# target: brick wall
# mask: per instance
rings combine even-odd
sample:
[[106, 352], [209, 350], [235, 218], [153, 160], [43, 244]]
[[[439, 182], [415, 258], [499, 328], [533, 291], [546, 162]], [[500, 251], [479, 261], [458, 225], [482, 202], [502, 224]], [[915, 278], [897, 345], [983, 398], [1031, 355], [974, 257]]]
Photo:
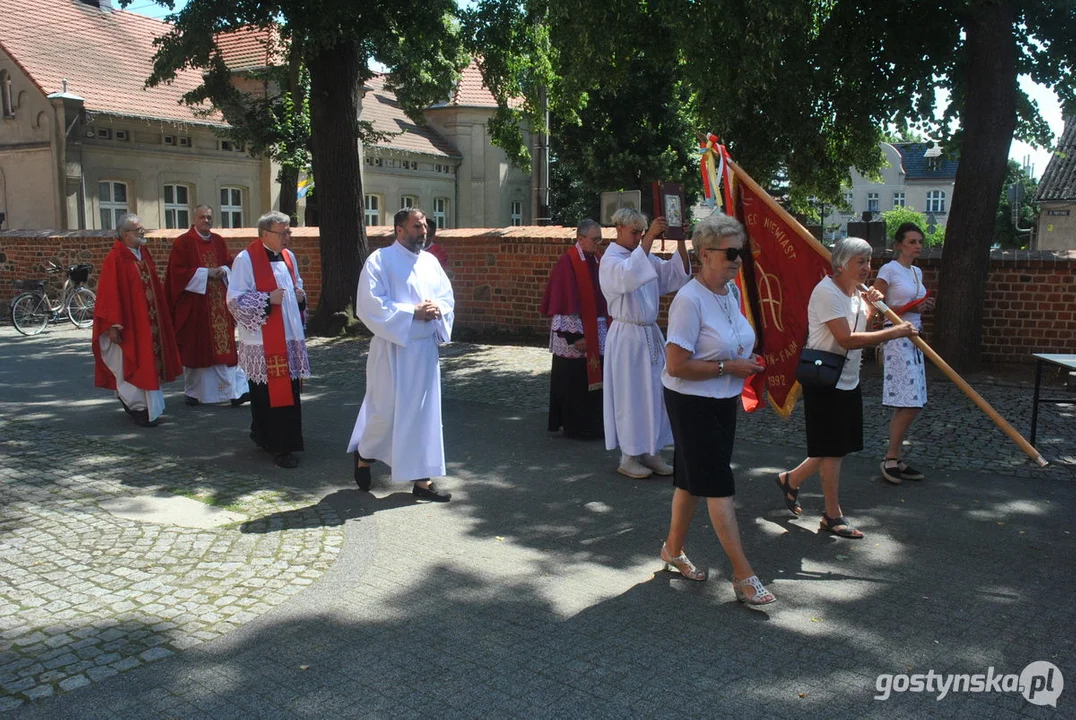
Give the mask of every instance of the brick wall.
[[[548, 320], [537, 311], [551, 267], [574, 239], [574, 229], [555, 227], [525, 227], [519, 228], [442, 230], [436, 238], [449, 255], [449, 270], [457, 300], [456, 338], [508, 338], [543, 342], [548, 334]], [[1076, 353], [1076, 260], [1038, 251], [994, 251], [987, 283], [983, 325], [984, 360], [989, 363], [1027, 362], [1030, 352]], [[89, 262], [96, 268], [88, 284], [95, 286], [96, 272], [115, 239], [106, 231], [8, 231], [0, 233], [0, 306], [6, 314], [7, 303], [15, 293], [12, 280], [43, 277], [47, 259], [62, 265]], [[295, 228], [290, 246], [298, 258], [312, 307], [316, 307], [322, 285], [317, 228]], [[172, 240], [183, 231], [165, 230], [148, 234], [148, 246], [163, 275]], [[926, 251], [920, 261], [927, 287], [937, 291], [941, 264], [940, 251]], [[236, 254], [253, 240], [253, 229], [220, 230]], [[391, 227], [372, 227], [367, 229], [371, 250], [392, 242]], [[928, 342], [933, 333], [932, 316], [928, 316], [924, 330]], [[879, 268], [889, 254], [879, 252], [873, 265]], [[605, 238], [611, 241], [614, 231], [606, 229]], [[664, 299], [662, 325], [669, 300]], [[667, 256], [676, 244], [669, 242]]]

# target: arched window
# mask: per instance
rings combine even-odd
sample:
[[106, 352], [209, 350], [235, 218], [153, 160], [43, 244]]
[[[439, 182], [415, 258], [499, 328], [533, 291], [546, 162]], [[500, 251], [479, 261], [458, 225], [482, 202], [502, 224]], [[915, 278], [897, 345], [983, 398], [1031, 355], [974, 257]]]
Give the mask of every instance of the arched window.
[[13, 92], [10, 74], [5, 70], [0, 70], [0, 104], [2, 104], [2, 112], [4, 117], [14, 117], [15, 113], [15, 108], [13, 100]]

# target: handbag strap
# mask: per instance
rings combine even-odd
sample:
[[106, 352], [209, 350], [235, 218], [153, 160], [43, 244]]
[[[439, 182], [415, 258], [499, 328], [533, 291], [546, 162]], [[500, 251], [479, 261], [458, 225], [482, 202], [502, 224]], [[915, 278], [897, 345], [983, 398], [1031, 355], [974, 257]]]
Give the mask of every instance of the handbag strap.
[[[861, 296], [855, 312], [855, 318], [853, 327], [851, 331], [853, 334], [858, 328], [858, 322], [863, 301]], [[809, 327], [808, 327], [802, 346], [803, 348], [807, 348], [807, 344], [809, 337]], [[845, 349], [844, 357], [847, 357], [849, 350]]]

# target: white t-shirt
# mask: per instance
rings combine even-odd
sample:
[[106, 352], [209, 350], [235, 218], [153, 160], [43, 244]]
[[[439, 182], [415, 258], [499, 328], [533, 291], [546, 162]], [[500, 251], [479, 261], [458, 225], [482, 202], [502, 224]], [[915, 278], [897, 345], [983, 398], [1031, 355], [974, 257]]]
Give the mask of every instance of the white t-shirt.
[[[882, 266], [877, 275], [878, 279], [884, 280], [888, 285], [885, 296], [885, 303], [894, 309], [898, 309], [908, 303], [926, 296], [927, 291], [923, 283], [921, 269], [915, 266], [905, 267], [895, 259]], [[911, 311], [903, 315], [901, 319], [914, 324], [918, 327], [921, 323], [921, 316], [919, 312]]]
[[[740, 311], [738, 290], [730, 282], [728, 295], [717, 296], [695, 278], [680, 289], [671, 304], [668, 317], [667, 344], [671, 343], [691, 352], [691, 359], [714, 361], [751, 357], [755, 341], [755, 331]], [[743, 391], [744, 379], [728, 373], [721, 376], [702, 380], [688, 380], [670, 376], [666, 367], [660, 376], [663, 386], [680, 394], [717, 398], [736, 397]]]
[[826, 277], [818, 283], [812, 293], [808, 305], [808, 338], [806, 347], [840, 354], [848, 354], [836, 388], [842, 390], [852, 390], [858, 386], [862, 349], [845, 350], [836, 340], [826, 324], [830, 320], [845, 318], [852, 333], [866, 330], [867, 316], [867, 304], [857, 291], [851, 296], [846, 295], [833, 281], [831, 277]]

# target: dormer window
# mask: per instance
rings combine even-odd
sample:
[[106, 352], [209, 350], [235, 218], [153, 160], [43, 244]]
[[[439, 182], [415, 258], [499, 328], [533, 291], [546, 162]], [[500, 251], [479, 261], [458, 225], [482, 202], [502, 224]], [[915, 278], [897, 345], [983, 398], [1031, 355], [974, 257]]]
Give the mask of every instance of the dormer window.
[[0, 70], [0, 105], [2, 105], [2, 112], [4, 117], [10, 118], [15, 116], [15, 108], [13, 100], [13, 92], [10, 74], [5, 70]]

